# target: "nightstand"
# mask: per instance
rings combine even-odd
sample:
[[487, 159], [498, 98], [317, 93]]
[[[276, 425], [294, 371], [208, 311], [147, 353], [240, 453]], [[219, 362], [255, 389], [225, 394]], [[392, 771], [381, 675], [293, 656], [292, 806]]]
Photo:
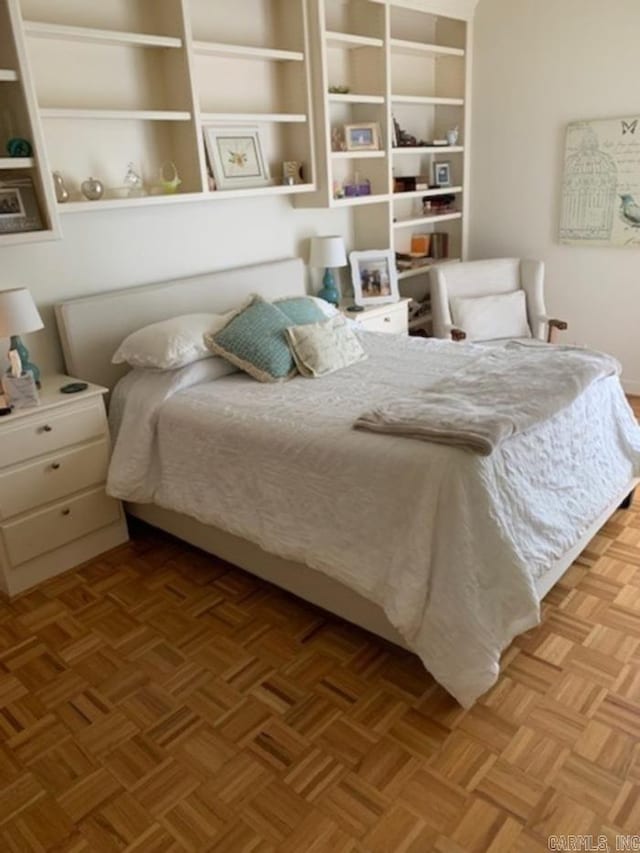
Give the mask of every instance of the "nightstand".
[[86, 390], [72, 394], [60, 393], [60, 387], [74, 380], [64, 374], [43, 378], [39, 406], [15, 411], [11, 414], [0, 418], [0, 588], [11, 597], [46, 579], [68, 570], [126, 541], [128, 536], [121, 502], [107, 496], [104, 487], [111, 449], [103, 396], [108, 389], [90, 384]]
[[408, 334], [408, 305], [411, 300], [407, 298], [402, 298], [394, 303], [388, 303], [381, 305], [365, 306], [363, 311], [358, 312], [348, 311], [348, 307], [353, 302], [343, 302], [339, 307], [344, 316], [355, 321], [366, 331], [379, 332], [393, 334]]

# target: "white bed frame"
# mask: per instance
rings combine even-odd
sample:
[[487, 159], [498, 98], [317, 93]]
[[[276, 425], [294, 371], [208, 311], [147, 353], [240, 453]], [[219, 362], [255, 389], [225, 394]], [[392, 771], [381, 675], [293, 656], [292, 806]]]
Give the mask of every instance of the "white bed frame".
[[[260, 265], [220, 271], [194, 277], [103, 293], [62, 303], [55, 308], [68, 374], [111, 388], [127, 370], [127, 365], [111, 365], [111, 357], [124, 337], [142, 326], [181, 314], [197, 312], [223, 312], [234, 308], [252, 292], [271, 298], [306, 294], [303, 262], [298, 259], [285, 259]], [[304, 565], [283, 559], [266, 552], [254, 544], [215, 527], [203, 524], [187, 516], [149, 504], [128, 504], [126, 508], [130, 514], [226, 560], [398, 645], [407, 647], [380, 607], [365, 599], [331, 578]], [[558, 560], [535, 586], [541, 599], [564, 573], [601, 527], [638, 483], [635, 479], [621, 488], [619, 494], [594, 522], [586, 528], [578, 543]]]

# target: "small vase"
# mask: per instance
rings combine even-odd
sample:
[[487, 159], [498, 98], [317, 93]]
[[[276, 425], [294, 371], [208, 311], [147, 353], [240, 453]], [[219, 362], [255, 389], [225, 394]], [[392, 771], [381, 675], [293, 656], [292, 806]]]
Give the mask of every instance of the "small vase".
[[448, 145], [453, 146], [457, 144], [459, 136], [459, 131], [458, 126], [446, 132], [446, 137]]

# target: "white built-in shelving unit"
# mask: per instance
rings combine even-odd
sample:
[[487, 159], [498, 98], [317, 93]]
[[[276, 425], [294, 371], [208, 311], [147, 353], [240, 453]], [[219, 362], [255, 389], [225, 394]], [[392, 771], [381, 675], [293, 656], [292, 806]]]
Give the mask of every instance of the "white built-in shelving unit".
[[[391, 248], [404, 254], [410, 251], [412, 234], [445, 233], [448, 241], [447, 259], [454, 261], [466, 256], [468, 117], [470, 20], [430, 12], [427, 0], [424, 11], [378, 0], [309, 0], [312, 61], [318, 166], [318, 185], [315, 192], [295, 200], [297, 206], [350, 207], [353, 212], [355, 249]], [[377, 123], [382, 133], [379, 151], [335, 151], [333, 134], [346, 124]], [[405, 192], [395, 192], [394, 177], [423, 176], [433, 185], [434, 164], [444, 162], [450, 163], [452, 186]], [[428, 292], [428, 264], [420, 268], [404, 270], [399, 275], [403, 294], [420, 298]], [[427, 144], [399, 147], [393, 146], [393, 119], [420, 143], [445, 138], [448, 130], [459, 128], [457, 144], [444, 146]], [[423, 211], [423, 199], [445, 195], [455, 196], [454, 208], [441, 213]], [[337, 198], [337, 191], [345, 182], [360, 183], [369, 180], [372, 194], [349, 198]], [[330, 87], [347, 87], [347, 93], [330, 92]]]
[[[26, 47], [20, 61], [4, 62], [0, 52], [0, 85], [17, 82], [23, 74], [33, 83], [33, 119], [41, 138], [34, 147], [36, 164], [45, 150], [49, 161], [43, 181], [50, 190], [40, 204], [54, 219], [63, 214], [199, 200], [294, 195], [314, 190], [314, 142], [310, 95], [309, 33], [306, 0], [234, 0], [232, 9], [226, 0], [103, 0], [99, 3], [71, 0], [0, 0], [0, 10], [12, 19], [15, 38]], [[242, 128], [259, 126], [272, 182], [264, 186], [228, 190], [212, 189], [203, 130], [208, 124]], [[177, 194], [163, 194], [160, 185], [160, 166], [173, 161], [182, 181]], [[145, 180], [146, 195], [131, 197], [123, 182], [130, 161]], [[79, 188], [87, 177], [98, 177], [107, 189], [100, 201], [86, 201]], [[51, 189], [50, 169], [61, 172], [72, 200], [58, 205]], [[282, 162], [293, 160], [302, 164], [303, 183], [282, 185]], [[26, 126], [23, 136], [37, 141], [33, 126]]]
[[[59, 235], [59, 224], [55, 206], [55, 200], [38, 113], [36, 97], [29, 75], [24, 73], [27, 62], [26, 46], [18, 8], [15, 3], [7, 3], [2, 0], [0, 4], [0, 189], [10, 185], [13, 178], [28, 179], [32, 186], [42, 226], [38, 230], [17, 232], [0, 231], [0, 247], [11, 244], [22, 244], [45, 239], [56, 239]], [[26, 139], [33, 148], [32, 156], [8, 157], [7, 144], [12, 137]]]

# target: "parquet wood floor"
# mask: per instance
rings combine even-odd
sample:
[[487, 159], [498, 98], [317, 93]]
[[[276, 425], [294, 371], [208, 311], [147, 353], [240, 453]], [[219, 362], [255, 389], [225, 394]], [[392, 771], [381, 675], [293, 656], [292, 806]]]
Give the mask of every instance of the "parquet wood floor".
[[0, 608], [0, 851], [61, 851], [77, 853], [210, 851], [214, 853], [465, 853], [545, 851], [549, 834], [582, 833], [607, 836], [615, 850], [615, 835], [640, 832], [640, 502], [629, 511], [616, 513], [544, 602], [542, 625], [519, 638], [504, 655], [501, 680], [467, 713], [424, 673], [417, 659], [222, 562], [148, 528], [135, 528], [133, 542]]

